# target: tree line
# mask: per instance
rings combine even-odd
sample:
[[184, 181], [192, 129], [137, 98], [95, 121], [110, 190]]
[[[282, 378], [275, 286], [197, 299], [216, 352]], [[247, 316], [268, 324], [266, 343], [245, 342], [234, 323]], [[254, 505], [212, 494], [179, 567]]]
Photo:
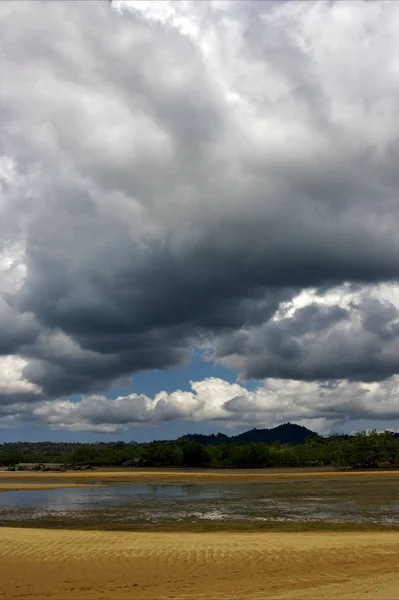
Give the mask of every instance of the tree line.
[[22, 462], [61, 463], [72, 465], [89, 464], [95, 466], [126, 466], [212, 468], [255, 468], [288, 467], [332, 467], [346, 469], [394, 468], [399, 466], [399, 436], [391, 432], [360, 432], [354, 436], [338, 435], [326, 438], [311, 436], [302, 443], [295, 445], [276, 441], [272, 443], [219, 443], [214, 445], [202, 444], [189, 438], [182, 438], [172, 441], [156, 441], [148, 443], [123, 442], [75, 443], [41, 442], [37, 443], [17, 442], [0, 444], [0, 466], [11, 466]]

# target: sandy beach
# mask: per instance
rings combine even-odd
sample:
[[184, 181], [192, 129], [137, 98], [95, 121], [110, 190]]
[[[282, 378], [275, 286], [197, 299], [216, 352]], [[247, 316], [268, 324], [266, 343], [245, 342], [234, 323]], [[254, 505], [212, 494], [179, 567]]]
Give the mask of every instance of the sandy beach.
[[[0, 600], [98, 600], [168, 600], [258, 600], [262, 599], [301, 600], [324, 598], [390, 600], [399, 600], [399, 531], [312, 531], [304, 532], [266, 531], [159, 532], [76, 530], [15, 527], [1, 527], [0, 532]], [[215, 482], [224, 480], [246, 482], [268, 479], [308, 477], [312, 478], [373, 477], [396, 477], [399, 473], [393, 471], [360, 473], [318, 472], [197, 472], [100, 470], [91, 472], [47, 473], [6, 472], [0, 473], [0, 491], [90, 486], [121, 481], [153, 482], [170, 481]]]
[[367, 598], [393, 600], [399, 597], [399, 534], [382, 532], [332, 533], [210, 533], [202, 534], [107, 532], [0, 528], [0, 596], [1, 600], [45, 598], [57, 600], [83, 600], [96, 599], [123, 600], [129, 598], [148, 600], [219, 599], [277, 598], [284, 599], [331, 598], [360, 599]]

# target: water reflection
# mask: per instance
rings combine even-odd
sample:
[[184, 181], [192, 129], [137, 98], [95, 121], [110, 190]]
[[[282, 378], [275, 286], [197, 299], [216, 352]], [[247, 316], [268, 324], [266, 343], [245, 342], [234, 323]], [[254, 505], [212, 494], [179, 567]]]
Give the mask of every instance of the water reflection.
[[[96, 509], [105, 505], [114, 506], [146, 502], [156, 498], [157, 502], [162, 501], [167, 504], [169, 499], [177, 498], [183, 501], [185, 497], [203, 499], [218, 498], [223, 491], [213, 486], [177, 485], [138, 484], [136, 485], [123, 485], [104, 487], [69, 488], [38, 490], [23, 490], [4, 492], [0, 493], [0, 508], [37, 508], [53, 510], [63, 510]], [[147, 497], [152, 495], [152, 499]]]
[[129, 521], [139, 517], [150, 520], [187, 518], [220, 520], [233, 519], [292, 521], [372, 522], [399, 524], [399, 503], [396, 489], [382, 499], [378, 494], [365, 494], [362, 488], [351, 488], [352, 498], [348, 497], [347, 490], [321, 486], [317, 493], [309, 493], [309, 486], [261, 483], [252, 485], [204, 484], [167, 485], [159, 484], [135, 484], [80, 488], [66, 488], [51, 490], [31, 490], [0, 492], [0, 518], [4, 519], [19, 512], [21, 519], [29, 514], [37, 516], [68, 514], [84, 518], [85, 511], [102, 511], [116, 521]]

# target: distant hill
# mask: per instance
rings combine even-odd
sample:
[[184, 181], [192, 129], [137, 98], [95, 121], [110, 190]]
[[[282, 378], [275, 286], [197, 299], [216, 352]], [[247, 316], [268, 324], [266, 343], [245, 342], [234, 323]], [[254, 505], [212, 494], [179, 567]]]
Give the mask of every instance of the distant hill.
[[279, 442], [286, 444], [298, 445], [303, 443], [309, 437], [319, 438], [319, 435], [303, 426], [290, 423], [285, 423], [274, 428], [268, 429], [259, 429], [255, 428], [231, 437], [221, 433], [208, 435], [200, 434], [188, 434], [178, 439], [197, 442], [203, 445], [217, 445], [229, 443], [236, 444], [259, 443], [270, 443]]
[[232, 440], [235, 443], [242, 443], [257, 442], [270, 443], [279, 442], [287, 444], [297, 445], [303, 443], [308, 437], [320, 437], [318, 434], [306, 428], [306, 427], [290, 423], [285, 423], [274, 428], [268, 429], [253, 429], [233, 437]]

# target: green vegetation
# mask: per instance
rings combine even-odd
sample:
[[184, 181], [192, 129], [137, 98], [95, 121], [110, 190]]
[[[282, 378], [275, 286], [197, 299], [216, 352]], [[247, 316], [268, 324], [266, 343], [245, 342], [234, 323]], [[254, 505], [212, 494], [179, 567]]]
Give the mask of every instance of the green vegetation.
[[280, 441], [264, 442], [246, 441], [251, 438], [250, 433], [254, 433], [253, 437], [260, 438], [259, 432], [269, 432], [274, 430], [253, 430], [243, 435], [230, 438], [221, 434], [216, 436], [186, 436], [174, 441], [160, 441], [138, 444], [134, 442], [103, 442], [91, 444], [44, 442], [35, 443], [21, 442], [0, 444], [0, 465], [6, 466], [24, 462], [79, 464], [87, 464], [105, 466], [192, 467], [231, 468], [300, 467], [329, 467], [357, 469], [392, 468], [399, 467], [399, 435], [391, 432], [365, 432], [352, 436], [333, 436], [326, 438], [321, 437], [308, 430], [308, 434], [302, 443], [284, 443]]

